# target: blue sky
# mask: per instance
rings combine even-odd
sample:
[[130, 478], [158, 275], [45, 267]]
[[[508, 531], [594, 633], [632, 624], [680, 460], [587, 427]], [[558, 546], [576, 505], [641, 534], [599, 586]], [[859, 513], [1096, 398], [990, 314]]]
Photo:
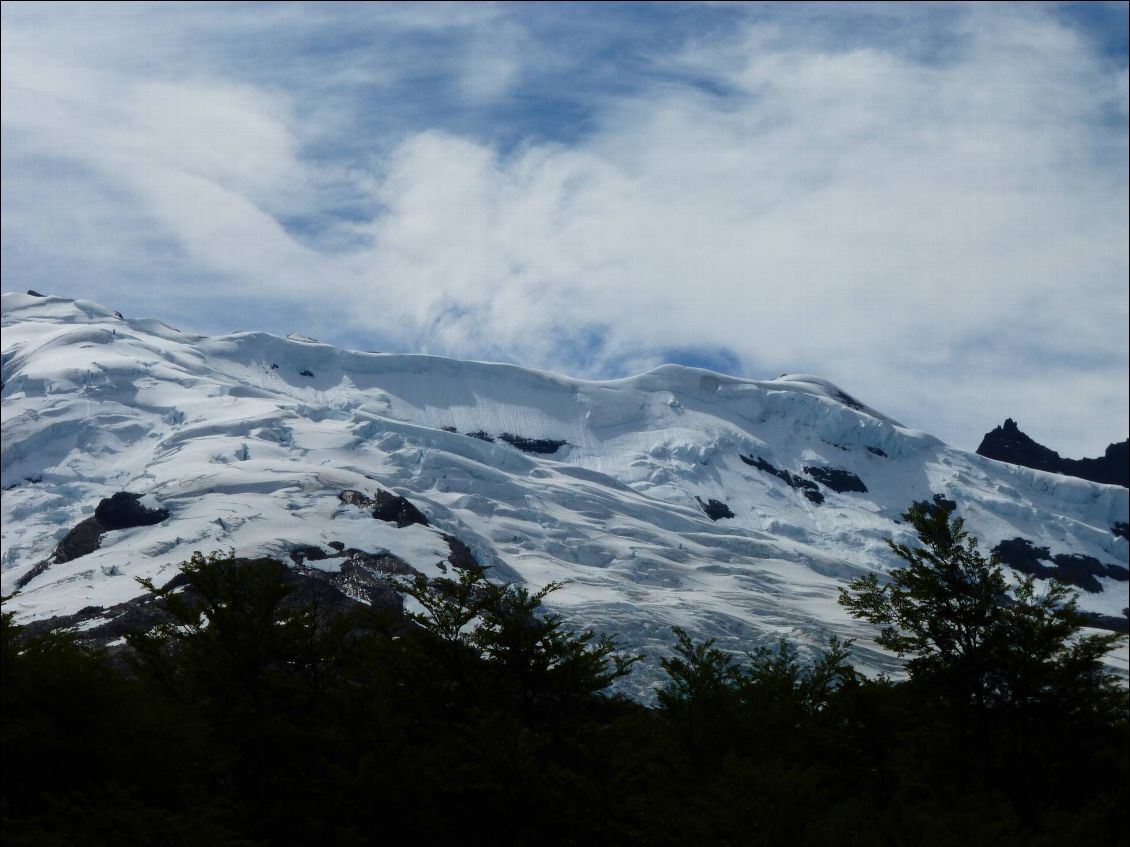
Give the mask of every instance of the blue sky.
[[592, 377], [619, 376], [670, 360], [762, 379], [785, 371], [818, 373], [905, 423], [969, 449], [1006, 415], [1068, 456], [1092, 455], [1128, 432], [1127, 4], [615, 4], [3, 4], [2, 267], [5, 290], [33, 288], [212, 333], [244, 328], [303, 333], [343, 346], [502, 360]]

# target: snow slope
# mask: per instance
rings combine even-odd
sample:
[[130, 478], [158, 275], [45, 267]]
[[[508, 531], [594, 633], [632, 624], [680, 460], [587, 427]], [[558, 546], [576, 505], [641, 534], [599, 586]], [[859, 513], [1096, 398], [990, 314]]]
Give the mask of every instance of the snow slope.
[[[463, 540], [495, 576], [540, 586], [553, 579], [569, 582], [550, 603], [578, 626], [591, 625], [655, 656], [668, 649], [674, 624], [738, 650], [781, 636], [812, 647], [833, 633], [859, 638], [856, 660], [869, 669], [895, 667], [868, 639], [870, 628], [848, 618], [836, 603], [837, 589], [853, 576], [896, 564], [884, 540], [913, 541], [898, 517], [912, 501], [944, 494], [987, 546], [1019, 536], [1058, 553], [1075, 553], [1126, 566], [1128, 541], [1111, 533], [1112, 523], [1127, 520], [1127, 490], [1009, 465], [949, 447], [928, 434], [909, 430], [815, 376], [789, 374], [767, 382], [739, 379], [695, 368], [668, 365], [621, 381], [585, 381], [508, 365], [340, 350], [307, 338], [239, 332], [212, 339], [181, 332], [155, 320], [129, 320], [93, 302], [5, 293], [3, 300], [3, 593], [50, 556], [62, 536], [116, 490], [135, 492], [172, 513], [159, 525], [107, 532], [96, 552], [45, 569], [6, 604], [24, 618], [40, 618], [123, 601], [141, 591], [133, 577], [169, 578], [192, 551], [234, 548], [239, 555], [287, 555], [295, 546], [335, 542], [372, 552], [389, 551], [427, 574], [439, 573], [449, 552], [444, 532]], [[338, 500], [343, 489], [401, 494], [426, 513], [431, 526], [395, 527]], [[1128, 604], [1127, 583], [1104, 577], [1101, 592], [1081, 594], [1083, 608], [1115, 616]], [[840, 493], [812, 481], [824, 467], [851, 472], [867, 489]], [[503, 434], [567, 442], [552, 454], [529, 454], [497, 438]], [[714, 499], [728, 506], [734, 517], [712, 521], [700, 505]], [[787, 481], [790, 473], [824, 498], [819, 505]]]

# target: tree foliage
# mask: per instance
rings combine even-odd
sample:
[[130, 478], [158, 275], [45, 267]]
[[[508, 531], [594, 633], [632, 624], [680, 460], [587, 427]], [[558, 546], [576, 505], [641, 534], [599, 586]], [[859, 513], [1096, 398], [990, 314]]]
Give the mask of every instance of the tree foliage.
[[533, 593], [521, 585], [501, 585], [488, 581], [483, 568], [462, 570], [457, 579], [445, 577], [430, 580], [422, 575], [396, 582], [399, 589], [419, 603], [421, 611], [409, 610], [408, 617], [451, 649], [469, 652], [475, 661], [484, 661], [499, 669], [529, 697], [593, 696], [624, 676], [641, 657], [622, 654], [612, 638], [587, 629], [575, 634], [567, 629], [561, 616], [544, 612], [544, 599], [565, 585], [554, 581]]
[[1112, 639], [1082, 634], [1070, 594], [1059, 585], [1038, 593], [1032, 580], [1007, 581], [992, 561], [982, 559], [958, 520], [913, 511], [923, 547], [901, 547], [907, 574], [856, 582], [847, 596], [852, 612], [879, 625], [881, 643], [910, 657], [911, 680], [867, 679], [849, 665], [850, 644], [834, 639], [810, 658], [783, 640], [737, 657], [676, 628], [672, 654], [659, 661], [667, 679], [650, 707], [615, 696], [611, 690], [640, 660], [589, 629], [576, 632], [542, 606], [559, 584], [536, 589], [494, 584], [473, 568], [452, 578], [403, 580], [409, 613], [399, 618], [352, 606], [335, 613], [282, 563], [218, 553], [192, 557], [172, 584], [149, 588], [167, 616], [164, 625], [128, 636], [128, 647], [97, 651], [60, 632], [33, 637], [3, 615], [3, 829], [5, 845], [290, 845], [367, 845], [403, 839], [425, 844], [558, 845], [994, 845], [1117, 844], [1127, 840], [1126, 698], [1098, 663]]
[[1044, 697], [1058, 697], [1082, 691], [1098, 699], [1117, 688], [1117, 681], [1100, 662], [1123, 636], [1113, 633], [1083, 635], [1085, 619], [1078, 609], [1075, 593], [1066, 585], [1052, 579], [1041, 593], [1033, 576], [1014, 575], [1015, 584], [1011, 587], [995, 555], [987, 559], [978, 551], [978, 542], [964, 528], [964, 521], [947, 508], [917, 502], [903, 516], [919, 535], [920, 547], [888, 541], [889, 547], [907, 564], [891, 571], [889, 581], [882, 584], [874, 573], [852, 581], [848, 589], [840, 590], [840, 602], [852, 616], [882, 627], [875, 642], [901, 656], [911, 655], [907, 668], [913, 679], [946, 687], [954, 698], [975, 708], [1018, 707]]
[[[839, 599], [852, 615], [881, 627], [876, 642], [902, 656], [909, 655], [907, 692], [935, 731], [911, 736], [917, 755], [939, 774], [960, 767], [970, 784], [1008, 795], [1010, 808], [1025, 825], [1047, 814], [1047, 804], [1039, 798], [1051, 781], [1062, 777], [1055, 790], [1077, 808], [1084, 807], [1098, 772], [1126, 774], [1126, 686], [1102, 664], [1103, 657], [1125, 636], [1112, 633], [1086, 634], [1073, 589], [1052, 579], [1040, 590], [1034, 577], [1014, 573], [1009, 581], [995, 557], [985, 558], [959, 518], [947, 508], [919, 502], [903, 515], [919, 536], [919, 547], [887, 542], [906, 565], [892, 570], [886, 584], [873, 575], [854, 580]], [[1108, 755], [1120, 751], [1114, 762]]]

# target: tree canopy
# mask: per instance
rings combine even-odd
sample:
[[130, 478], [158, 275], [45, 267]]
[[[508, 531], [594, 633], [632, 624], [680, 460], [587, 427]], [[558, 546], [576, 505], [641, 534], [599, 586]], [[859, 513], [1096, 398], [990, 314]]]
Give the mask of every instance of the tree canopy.
[[978, 541], [965, 530], [964, 521], [945, 506], [923, 502], [912, 505], [902, 516], [918, 534], [919, 547], [888, 541], [888, 546], [907, 564], [891, 571], [887, 582], [872, 574], [856, 579], [840, 592], [840, 602], [852, 616], [880, 626], [876, 643], [903, 656], [912, 656], [907, 665], [911, 678], [947, 686], [953, 696], [975, 706], [1017, 705], [1042, 696], [1055, 697], [1083, 689], [1096, 696], [1118, 687], [1118, 681], [1100, 661], [1125, 636], [1112, 633], [1084, 634], [1085, 618], [1078, 610], [1076, 593], [1068, 586], [1052, 579], [1039, 591], [1034, 577], [1015, 573], [1010, 584], [995, 554], [986, 559], [978, 550]]
[[1006, 577], [951, 514], [914, 507], [907, 514], [922, 546], [891, 545], [906, 563], [886, 580], [858, 579], [843, 595], [850, 612], [879, 626], [879, 644], [909, 657], [910, 680], [869, 679], [850, 666], [850, 644], [832, 638], [822, 651], [805, 651], [781, 639], [735, 656], [676, 628], [672, 653], [659, 661], [667, 679], [650, 705], [617, 697], [611, 688], [641, 660], [590, 630], [575, 631], [541, 606], [559, 585], [537, 589], [492, 583], [482, 571], [400, 581], [411, 600], [403, 616], [354, 604], [330, 607], [282, 562], [197, 554], [170, 585], [150, 588], [166, 622], [128, 635], [127, 646], [104, 650], [82, 646], [72, 632], [33, 635], [3, 615], [3, 832], [5, 845], [368, 845], [403, 839], [433, 845], [742, 845], [831, 847], [893, 843], [955, 847], [1127, 843], [1127, 695], [1100, 663], [1113, 638], [1084, 633], [1069, 590]]

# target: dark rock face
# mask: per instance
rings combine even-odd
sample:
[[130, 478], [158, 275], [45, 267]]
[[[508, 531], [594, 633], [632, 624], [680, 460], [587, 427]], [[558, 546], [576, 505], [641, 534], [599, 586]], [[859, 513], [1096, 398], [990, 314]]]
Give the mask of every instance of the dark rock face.
[[1064, 459], [1065, 473], [1100, 483], [1112, 484], [1130, 488], [1130, 438], [1122, 442], [1108, 445], [1102, 458], [1074, 460]]
[[308, 545], [293, 548], [289, 554], [289, 558], [293, 561], [298, 564], [308, 560], [313, 561], [323, 560], [327, 558], [328, 554], [320, 547], [312, 545]]
[[793, 488], [800, 491], [808, 500], [818, 505], [824, 502], [824, 497], [815, 482], [787, 471], [776, 468], [761, 457], [754, 458], [739, 454], [739, 458], [745, 463], [777, 477]]
[[985, 435], [976, 451], [979, 455], [1024, 466], [1057, 473], [1061, 458], [1056, 452], [1039, 444], [1018, 429], [1018, 424], [1009, 417], [1004, 423]]
[[868, 489], [859, 477], [850, 471], [834, 468], [804, 466], [804, 472], [812, 477], [822, 484], [838, 493], [853, 492], [866, 493]]
[[454, 536], [445, 533], [443, 537], [451, 551], [447, 561], [456, 569], [477, 572], [484, 570], [477, 561], [468, 545]]
[[495, 439], [488, 433], [481, 430], [480, 430], [467, 433], [467, 436], [490, 443], [494, 443]]
[[951, 513], [957, 510], [957, 504], [955, 500], [946, 498], [943, 494], [935, 493], [933, 497], [933, 501], [936, 507], [942, 508]]
[[351, 505], [363, 508], [370, 508], [374, 505], [374, 501], [362, 492], [355, 490], [344, 490], [337, 495], [340, 501], [348, 505]]
[[1051, 557], [1058, 569], [1058, 578], [1062, 581], [1082, 587], [1089, 591], [1102, 591], [1102, 586], [1095, 581], [1095, 576], [1105, 576], [1121, 582], [1130, 581], [1130, 570], [1114, 564], [1104, 564], [1094, 557], [1078, 554], [1057, 554]]
[[44, 298], [44, 295], [34, 290], [30, 289], [25, 293], [29, 296], [40, 298]]
[[299, 372], [301, 376], [308, 377], [312, 378], [314, 375], [311, 371], [307, 370], [303, 370]]
[[341, 554], [347, 558], [346, 564], [365, 569], [370, 573], [388, 575], [400, 575], [413, 576], [420, 572], [398, 557], [386, 552], [376, 554], [353, 548], [347, 548]]
[[866, 407], [859, 401], [841, 390], [836, 390], [833, 395], [837, 401], [855, 410], [866, 411]]
[[375, 498], [371, 498], [358, 490], [344, 490], [337, 496], [345, 504], [372, 509], [373, 518], [396, 523], [399, 529], [413, 524], [430, 525], [422, 512], [405, 498], [383, 490], [378, 492]]
[[889, 456], [880, 448], [869, 446], [868, 445], [867, 450], [873, 454], [880, 457], [885, 458]]
[[[330, 621], [336, 614], [355, 615], [363, 609], [363, 604], [399, 615], [404, 605], [401, 596], [381, 575], [372, 573], [364, 566], [347, 560], [339, 573], [330, 573], [308, 568], [283, 569], [284, 582], [290, 591], [280, 604], [285, 608], [315, 607], [320, 620]], [[87, 625], [74, 635], [79, 643], [105, 648], [132, 631], [147, 631], [158, 625], [171, 623], [172, 619], [158, 595], [150, 593], [110, 607], [90, 606], [73, 615], [54, 617], [31, 622], [25, 626], [25, 635], [33, 636], [57, 629], [67, 630], [82, 624]], [[168, 589], [185, 588], [190, 599], [193, 591], [185, 574], [179, 573], [161, 588]], [[245, 567], [281, 567], [280, 563], [265, 559], [237, 559]], [[114, 646], [113, 651], [129, 650]]]
[[45, 559], [33, 567], [16, 581], [15, 587], [17, 591], [21, 589], [48, 569], [54, 560], [51, 559]]
[[[347, 598], [364, 603], [374, 608], [388, 610], [398, 614], [403, 609], [403, 599], [393, 586], [367, 569], [347, 560], [338, 574], [325, 574], [325, 579], [329, 586], [336, 589]], [[323, 578], [315, 575], [315, 580]]]
[[54, 553], [54, 563], [61, 563], [69, 561], [92, 552], [99, 548], [101, 536], [105, 530], [96, 517], [90, 517], [76, 524], [59, 543]]
[[[353, 615], [359, 611], [358, 602], [397, 613], [402, 609], [402, 598], [386, 581], [347, 560], [339, 573], [328, 573], [317, 569], [299, 568], [285, 570], [284, 579], [291, 592], [281, 601], [285, 608], [298, 608], [315, 607], [319, 617], [328, 620], [337, 614]], [[265, 563], [271, 560], [242, 560], [253, 566]]]
[[427, 519], [419, 509], [402, 496], [394, 495], [386, 491], [379, 491], [373, 503], [373, 517], [377, 519], [396, 523], [399, 529], [414, 524], [429, 525]]
[[700, 498], [696, 497], [698, 503], [708, 517], [715, 521], [722, 519], [735, 518], [734, 514], [724, 502], [712, 498], [705, 502]]
[[1109, 444], [1102, 458], [1087, 458], [1076, 460], [1063, 458], [1055, 451], [1041, 445], [1020, 430], [1015, 421], [1010, 418], [985, 436], [976, 452], [982, 456], [1031, 468], [1080, 478], [1095, 482], [1130, 487], [1130, 440]]
[[328, 578], [333, 576], [333, 572], [303, 567], [306, 561], [316, 561], [346, 559], [340, 566], [342, 570], [352, 573], [352, 569], [361, 569], [370, 574], [397, 575], [416, 575], [418, 571], [398, 557], [389, 553], [372, 553], [355, 548], [347, 548], [340, 542], [330, 542], [330, 553], [316, 545], [304, 545], [296, 547], [288, 555], [305, 575], [325, 574]]
[[1003, 564], [1023, 573], [1043, 578], [1052, 578], [1079, 587], [1088, 592], [1097, 593], [1103, 590], [1097, 577], [1108, 577], [1120, 581], [1130, 581], [1130, 572], [1124, 567], [1112, 564], [1104, 564], [1094, 557], [1077, 554], [1051, 554], [1049, 548], [1036, 546], [1022, 537], [1000, 542], [992, 550]]
[[1130, 616], [1126, 615], [1126, 610], [1124, 610], [1123, 616], [1105, 615], [1100, 613], [1088, 612], [1083, 613], [1087, 625], [1095, 628], [1124, 633], [1130, 632]]
[[1054, 574], [1054, 569], [1041, 564], [1041, 559], [1050, 559], [1050, 548], [1038, 548], [1025, 539], [1019, 538], [999, 542], [992, 550], [1002, 562], [1017, 571], [1046, 578]]
[[54, 553], [53, 563], [67, 562], [99, 549], [101, 536], [108, 531], [158, 524], [170, 516], [166, 509], [150, 509], [140, 504], [141, 495], [127, 492], [117, 492], [109, 498], [102, 499], [96, 508], [94, 516], [87, 518], [75, 525], [60, 542]]
[[567, 444], [565, 440], [547, 439], [532, 439], [503, 432], [498, 438], [524, 452], [538, 454], [553, 454], [561, 447]]
[[[54, 617], [30, 622], [26, 625], [24, 634], [30, 636], [44, 634], [55, 629], [65, 630], [83, 624], [87, 625], [83, 630], [75, 634], [79, 643], [100, 647], [105, 647], [132, 631], [145, 631], [162, 624], [171, 623], [172, 619], [155, 596], [150, 594], [108, 607], [89, 606], [72, 615]], [[93, 625], [89, 623], [99, 619], [106, 619]]]
[[1115, 536], [1130, 540], [1130, 523], [1124, 522], [1115, 522], [1110, 529]]
[[[354, 548], [347, 548], [331, 558], [345, 557], [337, 572], [305, 567], [300, 564], [296, 569], [296, 573], [309, 578], [309, 582], [325, 584], [350, 600], [359, 602], [375, 608], [400, 612], [403, 605], [402, 597], [389, 580], [388, 576], [413, 576], [419, 574], [416, 570], [399, 558], [390, 554], [371, 553]], [[335, 600], [341, 611], [349, 611], [348, 605], [343, 606], [340, 600]], [[307, 585], [304, 580], [299, 586]]]
[[163, 509], [149, 509], [139, 503], [141, 495], [124, 492], [119, 492], [99, 502], [95, 512], [95, 517], [106, 531], [158, 524], [168, 518], [169, 512]]

